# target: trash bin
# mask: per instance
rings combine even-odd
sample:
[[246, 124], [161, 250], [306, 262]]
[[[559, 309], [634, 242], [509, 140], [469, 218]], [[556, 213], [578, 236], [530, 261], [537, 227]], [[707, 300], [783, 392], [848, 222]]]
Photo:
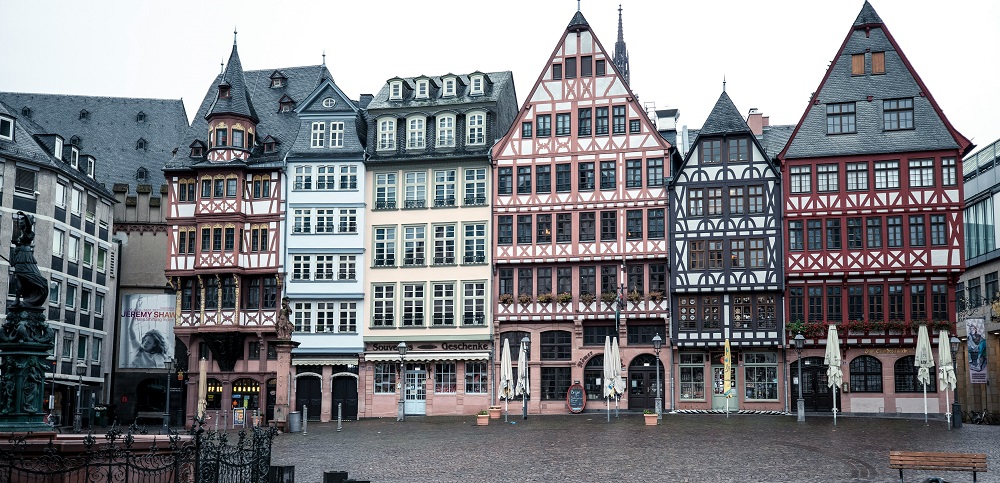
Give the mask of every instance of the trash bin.
[[294, 411], [288, 414], [288, 432], [301, 432], [301, 424], [302, 422], [301, 417], [301, 413], [297, 411]]

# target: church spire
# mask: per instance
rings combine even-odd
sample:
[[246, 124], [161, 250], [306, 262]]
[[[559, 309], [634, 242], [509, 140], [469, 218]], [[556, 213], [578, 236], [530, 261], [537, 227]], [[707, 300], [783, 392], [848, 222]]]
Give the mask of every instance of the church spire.
[[622, 12], [621, 4], [619, 5], [618, 34], [617, 40], [615, 44], [615, 49], [613, 57], [613, 61], [626, 84], [630, 84], [630, 75], [628, 57], [628, 53], [623, 35]]

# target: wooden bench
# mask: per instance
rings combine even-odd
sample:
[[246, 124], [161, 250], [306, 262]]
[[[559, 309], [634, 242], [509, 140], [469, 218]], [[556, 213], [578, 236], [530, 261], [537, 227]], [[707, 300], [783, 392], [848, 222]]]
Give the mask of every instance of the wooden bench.
[[977, 472], [987, 472], [986, 454], [929, 452], [903, 451], [890, 451], [889, 462], [889, 468], [899, 470], [901, 483], [903, 482], [903, 469], [935, 471], [967, 471], [972, 472], [974, 482], [977, 482]]

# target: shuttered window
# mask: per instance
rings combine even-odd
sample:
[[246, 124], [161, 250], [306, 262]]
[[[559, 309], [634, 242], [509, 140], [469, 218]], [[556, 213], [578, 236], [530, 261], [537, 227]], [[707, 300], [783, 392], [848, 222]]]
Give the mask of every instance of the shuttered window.
[[885, 52], [872, 52], [872, 74], [885, 74]]
[[852, 75], [865, 75], [865, 54], [861, 53], [862, 54], [852, 54]]
[[15, 191], [27, 194], [34, 194], [36, 183], [36, 172], [22, 168], [16, 168]]

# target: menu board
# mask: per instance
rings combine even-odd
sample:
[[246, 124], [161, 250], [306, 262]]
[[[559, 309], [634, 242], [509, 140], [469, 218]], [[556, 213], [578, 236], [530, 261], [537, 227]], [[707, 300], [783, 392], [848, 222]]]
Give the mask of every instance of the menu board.
[[567, 392], [567, 406], [572, 413], [578, 413], [582, 412], [586, 404], [586, 395], [583, 386], [578, 383], [570, 386]]

